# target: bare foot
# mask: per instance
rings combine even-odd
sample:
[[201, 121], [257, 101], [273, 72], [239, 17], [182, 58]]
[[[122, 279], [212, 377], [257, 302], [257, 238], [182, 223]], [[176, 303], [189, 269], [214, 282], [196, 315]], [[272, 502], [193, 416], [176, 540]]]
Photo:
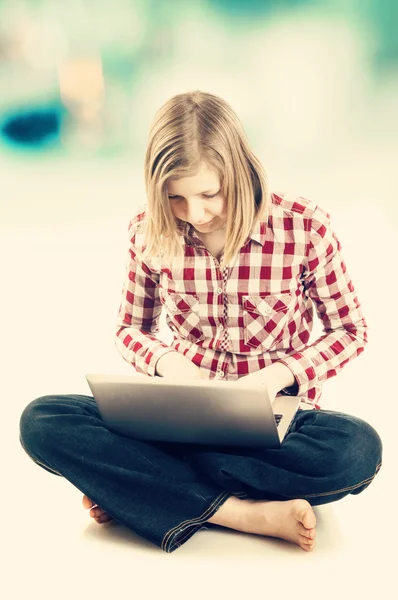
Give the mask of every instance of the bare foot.
[[251, 533], [280, 538], [296, 544], [306, 551], [311, 551], [315, 548], [316, 529], [316, 517], [311, 505], [305, 499], [296, 499], [288, 501], [270, 501], [244, 500], [252, 504], [251, 509], [247, 511], [247, 515], [244, 521], [245, 530]]
[[113, 518], [100, 507], [93, 502], [87, 495], [83, 495], [82, 503], [85, 509], [91, 508], [89, 515], [98, 523], [102, 524], [113, 520]]

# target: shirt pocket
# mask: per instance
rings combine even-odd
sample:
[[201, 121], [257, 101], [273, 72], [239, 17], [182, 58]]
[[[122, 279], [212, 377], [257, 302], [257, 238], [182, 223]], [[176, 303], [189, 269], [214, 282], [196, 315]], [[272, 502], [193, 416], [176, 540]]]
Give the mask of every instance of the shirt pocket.
[[205, 337], [200, 323], [199, 306], [199, 298], [196, 294], [174, 293], [164, 291], [161, 295], [161, 300], [165, 307], [170, 320], [171, 328], [182, 337], [190, 341], [195, 342], [201, 341]]
[[283, 338], [284, 330], [292, 316], [294, 298], [291, 293], [282, 293], [265, 296], [251, 295], [243, 295], [242, 299], [244, 334], [244, 338], [245, 344], [251, 347], [265, 351], [272, 349]]

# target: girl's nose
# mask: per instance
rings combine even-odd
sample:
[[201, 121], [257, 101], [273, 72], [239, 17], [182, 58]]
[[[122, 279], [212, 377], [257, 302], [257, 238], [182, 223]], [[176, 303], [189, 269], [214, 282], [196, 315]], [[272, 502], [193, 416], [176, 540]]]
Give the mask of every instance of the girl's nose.
[[198, 225], [203, 224], [206, 222], [206, 218], [204, 212], [204, 210], [202, 206], [192, 206], [187, 208], [187, 220], [194, 225]]

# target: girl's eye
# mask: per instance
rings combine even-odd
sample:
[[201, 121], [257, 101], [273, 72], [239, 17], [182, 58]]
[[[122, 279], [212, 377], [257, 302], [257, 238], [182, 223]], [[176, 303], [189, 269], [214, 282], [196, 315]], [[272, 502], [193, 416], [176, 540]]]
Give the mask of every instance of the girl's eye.
[[[209, 199], [214, 198], [219, 194], [217, 193], [213, 195], [203, 195], [204, 198]], [[180, 198], [181, 197], [175, 196], [176, 197], [170, 196], [169, 195], [169, 199], [172, 200], [179, 200]]]

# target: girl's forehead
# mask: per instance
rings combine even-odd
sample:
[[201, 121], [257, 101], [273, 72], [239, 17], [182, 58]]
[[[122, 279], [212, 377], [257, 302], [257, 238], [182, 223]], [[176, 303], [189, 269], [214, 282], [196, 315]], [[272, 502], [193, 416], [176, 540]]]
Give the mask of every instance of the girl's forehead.
[[188, 188], [194, 188], [198, 187], [198, 193], [202, 193], [211, 189], [219, 183], [219, 178], [216, 172], [208, 172], [198, 172], [193, 175], [180, 178], [171, 179], [168, 183], [168, 191], [171, 191], [187, 187]]

